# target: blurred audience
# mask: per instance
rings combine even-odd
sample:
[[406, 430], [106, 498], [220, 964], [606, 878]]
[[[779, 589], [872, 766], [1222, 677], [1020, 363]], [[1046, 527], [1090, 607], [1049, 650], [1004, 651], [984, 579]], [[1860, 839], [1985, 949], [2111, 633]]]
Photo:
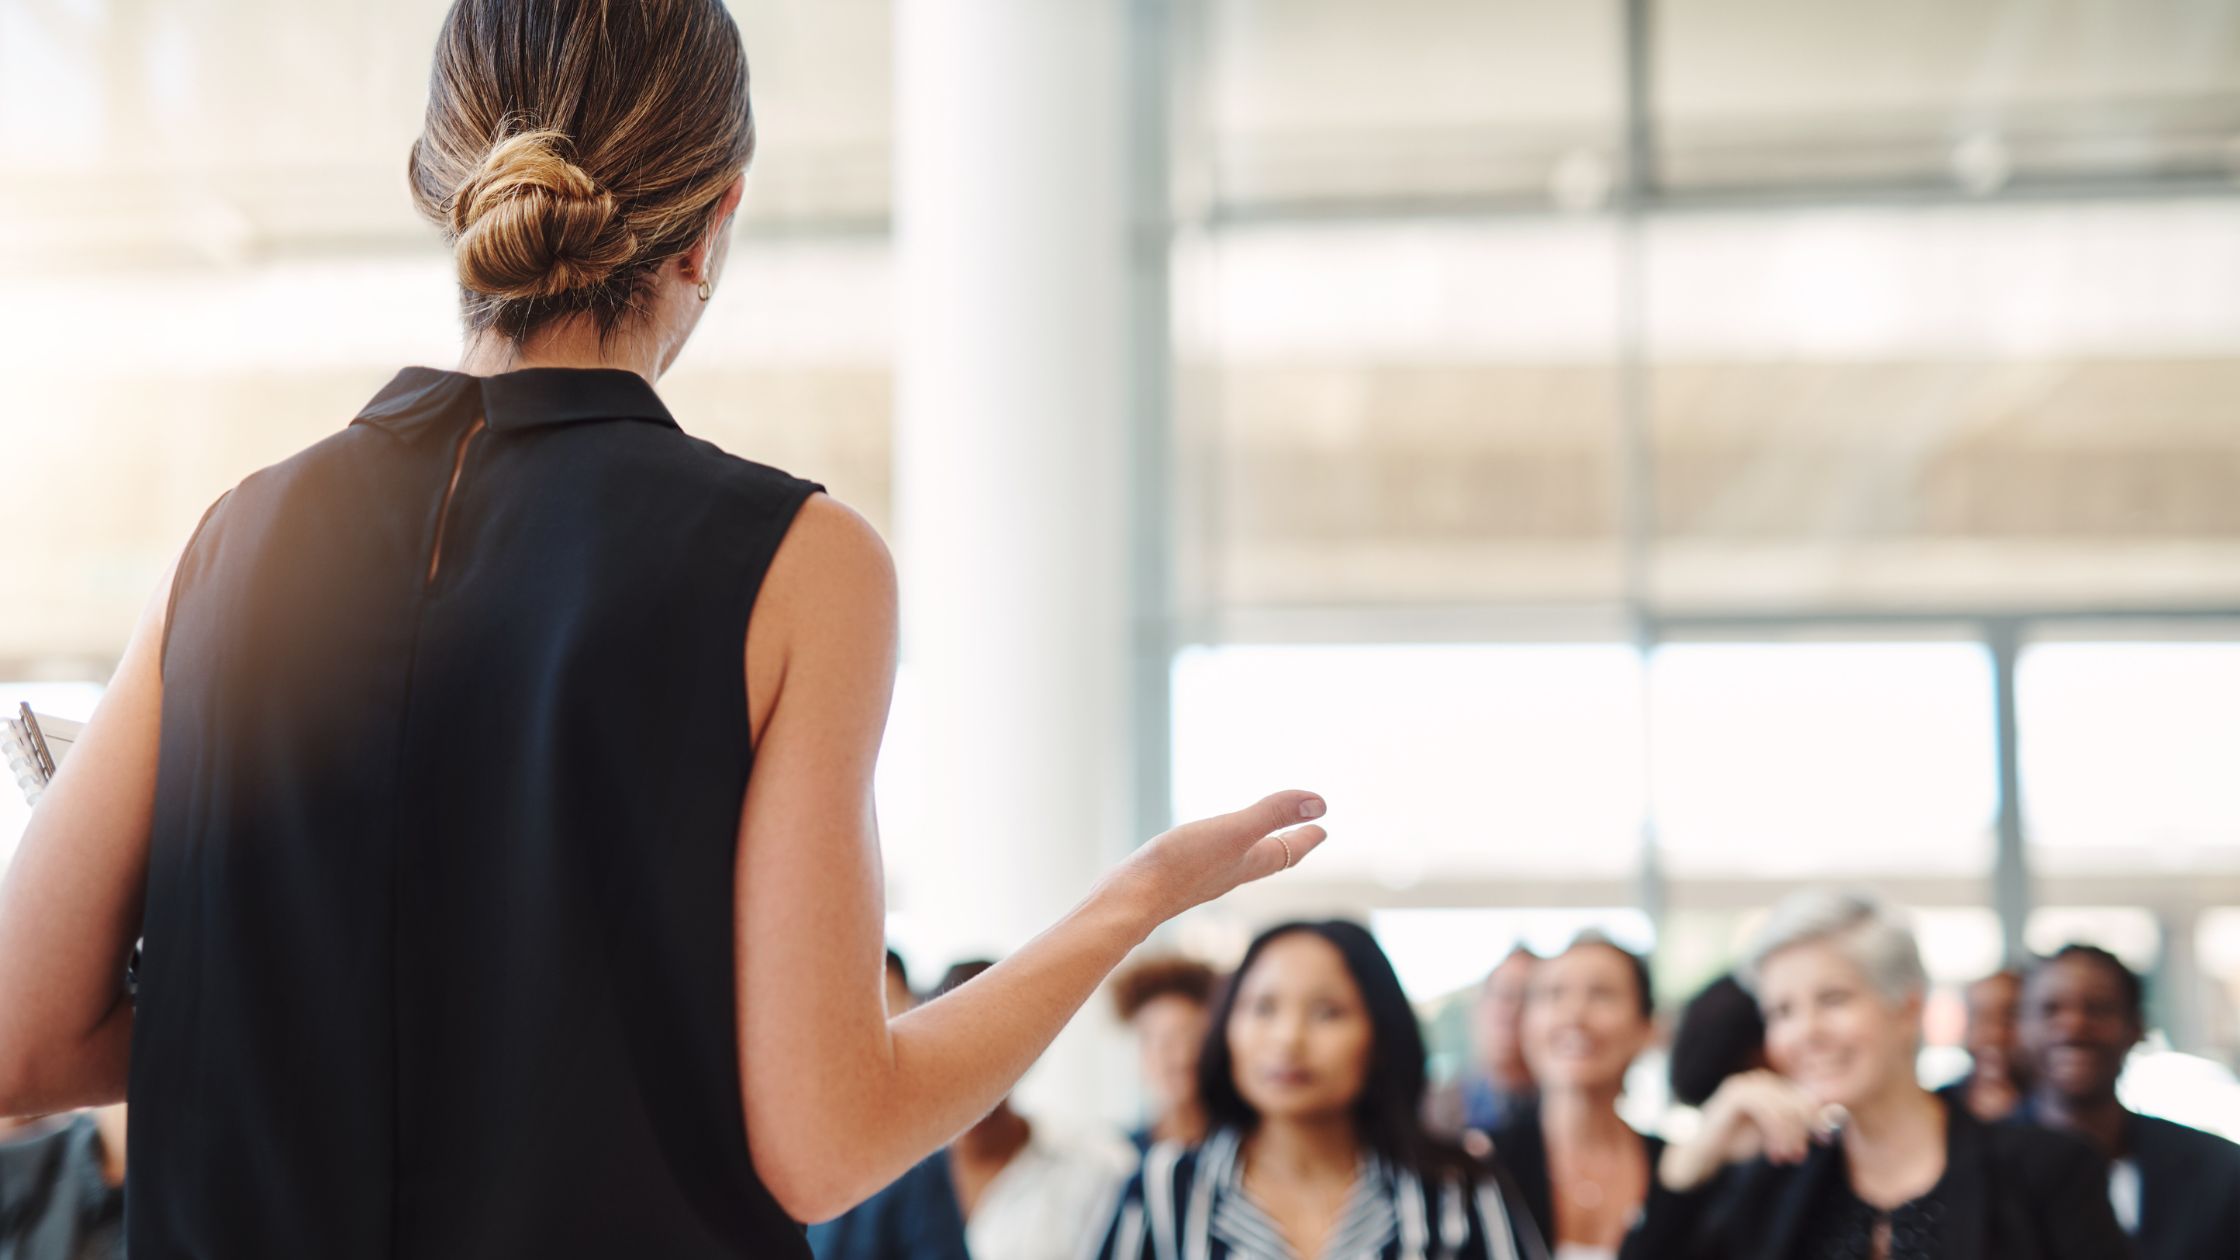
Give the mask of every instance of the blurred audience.
[[1765, 1022], [1755, 999], [1731, 973], [1715, 979], [1694, 997], [1683, 1010], [1669, 1048], [1668, 1077], [1673, 1100], [1688, 1107], [1701, 1108], [1725, 1080], [1742, 1072], [1765, 1068]]
[[[1424, 1118], [1431, 1132], [1451, 1138], [1490, 1134], [1530, 1108], [1536, 1098], [1533, 1077], [1522, 1048], [1522, 1016], [1537, 956], [1520, 944], [1492, 969], [1481, 985], [1471, 1012], [1470, 1060], [1458, 1074], [1428, 1095]], [[1465, 1144], [1482, 1152], [1483, 1138]]]
[[1726, 1081], [1706, 1103], [1699, 1133], [1664, 1152], [1645, 1213], [1623, 1254], [1643, 1260], [1812, 1260], [1833, 1256], [1904, 1260], [1969, 1257], [2118, 1260], [2129, 1248], [2104, 1195], [2106, 1164], [2071, 1136], [2019, 1125], [1986, 1125], [1920, 1087], [1915, 1072], [1927, 978], [1912, 931], [1888, 909], [1868, 897], [1814, 892], [1795, 896], [1775, 907], [1746, 956], [1741, 975], [1765, 1013], [1770, 1071], [1745, 1072]]
[[1972, 1061], [1968, 1075], [1936, 1091], [1948, 1101], [1966, 1107], [1977, 1119], [1989, 1122], [2005, 1120], [2013, 1114], [2027, 1090], [2027, 1071], [2017, 1053], [2017, 1017], [2020, 1003], [2022, 975], [2018, 970], [2004, 969], [1971, 984], [1965, 992], [1966, 1025], [1963, 1041]]
[[1536, 1233], [1557, 1260], [1612, 1260], [1640, 1210], [1662, 1143], [1637, 1133], [1617, 1114], [1627, 1072], [1653, 1034], [1653, 993], [1647, 961], [1592, 931], [1534, 968], [1523, 1020], [1522, 1047], [1539, 1090], [1538, 1107], [1527, 1108], [1493, 1134], [1494, 1155], [1513, 1176]]
[[[1347, 921], [1285, 923], [1258, 936], [1226, 986], [1209, 966], [1175, 955], [1148, 956], [1114, 978], [1113, 1007], [1136, 1037], [1146, 1113], [1132, 1143], [1063, 1136], [1004, 1104], [851, 1213], [808, 1231], [819, 1260], [1289, 1260], [1304, 1257], [1482, 1260], [2240, 1260], [2240, 1144], [2124, 1108], [2115, 1086], [2145, 1029], [2142, 980], [2111, 953], [2085, 944], [1981, 979], [1966, 989], [1968, 1075], [1931, 1094], [1915, 1078], [1927, 981], [1916, 940], [1900, 915], [1866, 895], [1812, 892], [1775, 906], [1735, 972], [1709, 983], [1682, 1011], [1669, 1053], [1672, 1099], [1701, 1111], [1696, 1133], [1671, 1147], [1628, 1126], [1619, 1110], [1629, 1069], [1655, 1036], [1653, 984], [1647, 961], [1592, 930], [1545, 960], [1518, 947], [1487, 975], [1472, 1000], [1470, 1062], [1444, 1089], [1426, 1091], [1423, 1037], [1389, 961], [1367, 929]], [[0, 1258], [106, 1260], [121, 1254], [122, 1108], [0, 1137]], [[901, 956], [886, 953], [888, 1007], [898, 1014], [916, 1004]], [[953, 966], [933, 994], [946, 993], [993, 964]]]
[[1199, 1065], [1199, 1090], [1209, 1122], [1209, 1137], [1195, 1149], [1166, 1142], [1154, 1147], [1125, 1191], [1097, 1255], [1107, 1260], [1258, 1260], [1265, 1257], [1447, 1257], [1451, 1260], [1508, 1260], [1524, 1254], [1516, 1223], [1525, 1216], [1476, 1161], [1425, 1131], [1421, 1113], [1427, 1071], [1421, 1031], [1391, 965], [1368, 930], [1353, 922], [1281, 924], [1257, 937], [1215, 1005]]
[[1149, 1109], [1148, 1121], [1129, 1136], [1140, 1154], [1162, 1140], [1194, 1145], [1205, 1136], [1205, 1117], [1196, 1086], [1198, 1057], [1208, 1028], [1208, 1010], [1218, 978], [1207, 965], [1175, 955], [1145, 959], [1123, 971], [1113, 982], [1114, 1003], [1120, 1019], [1131, 1027], [1137, 1039], [1143, 1089]]
[[889, 947], [885, 953], [885, 988], [888, 1013], [890, 1017], [902, 1014], [914, 1008], [918, 1003], [916, 995], [910, 984], [906, 966], [901, 954]]
[[120, 1260], [125, 1255], [123, 1221], [126, 1162], [126, 1107], [117, 1105], [18, 1126], [0, 1138], [0, 1260]]
[[[1016, 1112], [1007, 1098], [971, 1129], [862, 1204], [832, 1222], [810, 1227], [809, 1242], [818, 1260], [1074, 1260], [1088, 1246], [1134, 1161], [1120, 1140], [1061, 1134]], [[992, 961], [974, 961], [951, 966], [935, 992], [936, 999], [992, 967]]]
[[2240, 1146], [2209, 1133], [2128, 1111], [2117, 1098], [2116, 1086], [2130, 1051], [2145, 1032], [2142, 980], [2115, 956], [2094, 946], [2072, 944], [2032, 966], [2023, 984], [2019, 1028], [2021, 1055], [2030, 1065], [2035, 1085], [2018, 1112], [2019, 1119], [2072, 1132], [2089, 1141], [2109, 1162], [2107, 1194], [2118, 1222], [2135, 1239], [2140, 1260], [2231, 1260], [2240, 1254]]

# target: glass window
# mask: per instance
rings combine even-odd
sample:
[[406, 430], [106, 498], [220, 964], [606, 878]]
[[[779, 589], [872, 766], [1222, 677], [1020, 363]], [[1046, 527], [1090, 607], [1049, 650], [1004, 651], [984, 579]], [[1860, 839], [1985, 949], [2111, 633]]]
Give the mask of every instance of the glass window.
[[1662, 646], [1652, 657], [1650, 675], [1652, 763], [1658, 840], [1669, 870], [1678, 875], [1830, 878], [1871, 872], [1973, 872], [1988, 869], [1997, 794], [1989, 654], [1973, 643], [1691, 643]]
[[2240, 868], [2240, 685], [2240, 642], [2040, 642], [2025, 648], [2017, 669], [2018, 741], [2027, 832], [2037, 864], [2048, 872], [2160, 870], [2177, 873]]
[[2240, 204], [2210, 201], [1899, 208], [1852, 207], [1659, 216], [1644, 233], [1655, 531], [1649, 559], [1653, 598], [1666, 609], [1986, 609], [2013, 607], [2225, 607], [2240, 595], [2240, 426], [2231, 425], [2228, 400], [2240, 391], [2240, 287]]
[[2196, 931], [2196, 948], [2202, 983], [2199, 1015], [2204, 1053], [2212, 1053], [2227, 1062], [2240, 1062], [2240, 907], [2215, 907], [2202, 913]]
[[1185, 239], [1175, 254], [1175, 295], [1178, 579], [1185, 608], [1422, 607], [1609, 604], [1624, 590], [1614, 337], [1619, 252], [1608, 220], [1253, 226]]
[[1646, 955], [1653, 951], [1656, 936], [1645, 913], [1632, 906], [1552, 909], [1404, 908], [1372, 911], [1369, 922], [1411, 998], [1422, 1004], [1474, 988], [1513, 949], [1521, 945], [1544, 958], [1562, 950], [1582, 931], [1596, 929], [1623, 947]]
[[2071, 943], [2090, 944], [2110, 951], [2141, 976], [2152, 974], [2162, 958], [2161, 931], [2151, 911], [2133, 906], [2090, 906], [2062, 905], [2038, 907], [2031, 912], [2025, 926], [2025, 945], [2034, 955], [2048, 955]]
[[2060, 4], [1890, 0], [1870, 6], [1787, 3], [1783, 0], [1676, 0], [1654, 6], [1652, 79], [1663, 175], [1685, 189], [1899, 186], [1992, 191], [2003, 187], [2159, 177], [2223, 177], [2233, 84], [2240, 79], [2240, 21], [2222, 0], [2069, 0]]
[[1196, 818], [1285, 785], [1322, 791], [1330, 802], [1334, 841], [1316, 854], [1311, 870], [1317, 880], [1365, 879], [1402, 889], [1450, 875], [1494, 873], [1613, 874], [1629, 869], [1637, 856], [1641, 806], [1639, 675], [1636, 653], [1618, 645], [1548, 646], [1424, 645], [1277, 646], [1239, 645], [1185, 650], [1174, 667], [1173, 776], [1176, 817]]
[[1178, 25], [1176, 87], [1185, 135], [1178, 147], [1176, 183], [1186, 206], [1215, 202], [1230, 212], [1367, 202], [1510, 199], [1545, 205], [1561, 172], [1584, 164], [1606, 173], [1623, 114], [1620, 5], [1613, 0], [1474, 0], [1466, 5], [1442, 0], [1213, 0], [1175, 7], [1189, 17]]

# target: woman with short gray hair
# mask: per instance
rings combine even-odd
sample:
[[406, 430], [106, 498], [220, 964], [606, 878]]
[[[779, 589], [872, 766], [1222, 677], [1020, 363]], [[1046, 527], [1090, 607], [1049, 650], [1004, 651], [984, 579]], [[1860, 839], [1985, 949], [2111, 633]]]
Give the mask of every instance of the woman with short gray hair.
[[1907, 918], [1880, 900], [1861, 893], [1812, 890], [1791, 896], [1775, 906], [1754, 935], [1737, 975], [1745, 986], [1758, 993], [1766, 961], [1790, 948], [1821, 941], [1840, 951], [1854, 963], [1873, 987], [1893, 1003], [1926, 996], [1929, 981]]
[[2106, 1172], [2086, 1147], [2053, 1133], [2012, 1127], [1987, 1128], [1921, 1087], [1914, 1070], [1928, 980], [1913, 933], [1901, 913], [1870, 895], [1812, 891], [1777, 904], [1753, 938], [1738, 973], [1766, 1015], [1766, 1055], [1773, 1068], [1732, 1076], [1706, 1101], [1698, 1134], [1666, 1150], [1646, 1208], [1622, 1255], [1657, 1260], [1803, 1260], [1828, 1254], [1902, 1260], [1960, 1257], [2029, 1260], [2101, 1260], [2126, 1254], [2126, 1244], [2099, 1189]]

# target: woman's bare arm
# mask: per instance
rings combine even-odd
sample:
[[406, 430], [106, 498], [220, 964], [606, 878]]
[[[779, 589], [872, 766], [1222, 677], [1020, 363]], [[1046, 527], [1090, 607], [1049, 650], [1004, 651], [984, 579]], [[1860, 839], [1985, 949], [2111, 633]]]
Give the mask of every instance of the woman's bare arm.
[[749, 637], [747, 675], [759, 740], [756, 765], [742, 810], [737, 874], [740, 1053], [748, 1139], [758, 1172], [781, 1204], [800, 1220], [824, 1220], [852, 1206], [977, 1120], [1008, 1092], [1118, 962], [1165, 919], [1283, 866], [1284, 849], [1269, 836], [1282, 830], [1292, 853], [1301, 857], [1324, 838], [1321, 827], [1298, 825], [1321, 813], [1321, 800], [1303, 792], [1282, 792], [1236, 814], [1186, 825], [1156, 839], [1103, 878], [1072, 911], [998, 966], [943, 998], [889, 1022], [883, 1001], [883, 901], [871, 778], [892, 688], [896, 648], [896, 601], [892, 562], [873, 530], [847, 509], [821, 496], [806, 504], [767, 574]]
[[0, 892], [0, 1115], [31, 1115], [120, 1101], [125, 1095], [132, 1022], [123, 973], [140, 928], [155, 792], [162, 698], [159, 660], [172, 574], [167, 572], [140, 619], [116, 673], [75, 746], [35, 808]]

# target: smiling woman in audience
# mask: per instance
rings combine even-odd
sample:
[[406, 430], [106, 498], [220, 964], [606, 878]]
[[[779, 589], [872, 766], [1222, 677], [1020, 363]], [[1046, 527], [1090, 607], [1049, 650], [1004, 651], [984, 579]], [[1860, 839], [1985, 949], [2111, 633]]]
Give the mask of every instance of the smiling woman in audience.
[[1804, 893], [1777, 905], [1746, 956], [1741, 975], [1765, 1011], [1770, 1071], [1745, 1072], [1726, 1081], [1706, 1104], [1699, 1133], [1664, 1152], [1644, 1217], [1622, 1253], [1630, 1260], [1814, 1260], [1829, 1256], [1887, 1260], [2113, 1260], [2129, 1253], [2104, 1196], [2105, 1167], [2087, 1146], [2063, 1135], [2011, 1126], [1988, 1127], [1922, 1088], [1914, 1074], [1926, 977], [1911, 930], [1879, 902], [1857, 895]]
[[1200, 1062], [1199, 1087], [1212, 1131], [1201, 1147], [1157, 1144], [1126, 1191], [1098, 1255], [1109, 1260], [1397, 1260], [1401, 1257], [1510, 1260], [1523, 1255], [1510, 1221], [1522, 1212], [1507, 1203], [1485, 1168], [1425, 1133], [1420, 1117], [1426, 1069], [1420, 1028], [1388, 960], [1366, 929], [1351, 922], [1285, 923], [1257, 937], [1215, 1007]]
[[1525, 1004], [1522, 1047], [1540, 1091], [1538, 1106], [1494, 1134], [1494, 1153], [1513, 1174], [1536, 1231], [1559, 1260], [1607, 1260], [1614, 1256], [1639, 1211], [1663, 1143], [1635, 1132], [1616, 1111], [1627, 1072], [1653, 1033], [1653, 999], [1647, 962], [1597, 933], [1587, 933], [1536, 968]]

